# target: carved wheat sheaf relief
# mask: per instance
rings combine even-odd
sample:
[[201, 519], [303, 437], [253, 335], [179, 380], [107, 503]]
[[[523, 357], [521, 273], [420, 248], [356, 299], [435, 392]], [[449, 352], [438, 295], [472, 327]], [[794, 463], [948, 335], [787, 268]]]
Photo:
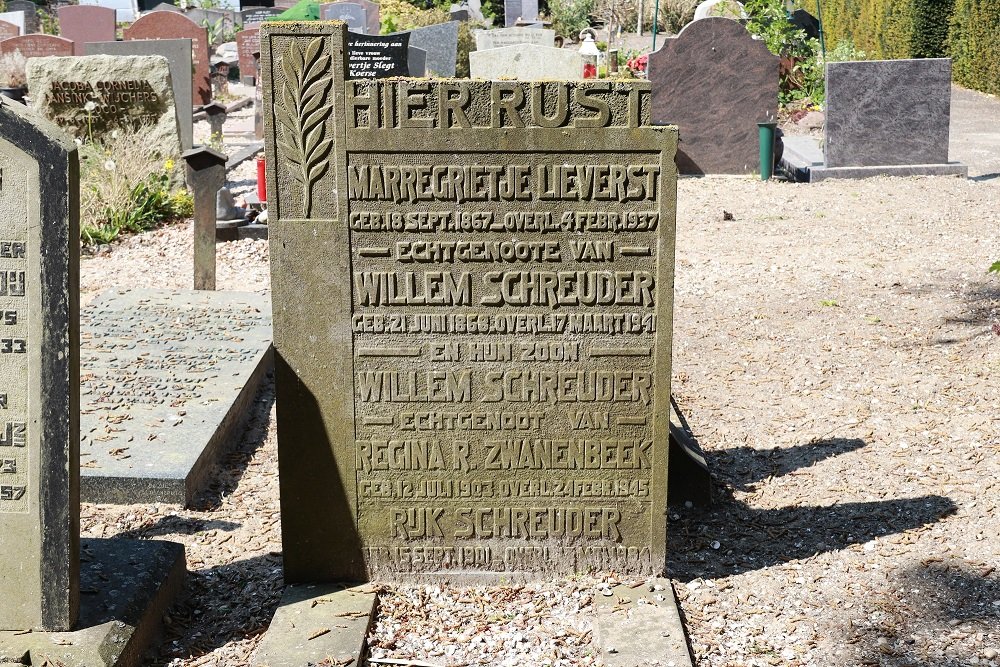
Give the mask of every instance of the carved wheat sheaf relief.
[[330, 57], [323, 54], [323, 38], [316, 38], [309, 43], [304, 53], [296, 40], [292, 40], [289, 51], [283, 56], [281, 65], [285, 78], [281, 91], [280, 104], [275, 105], [275, 115], [282, 129], [276, 141], [285, 159], [292, 165], [291, 175], [303, 187], [303, 217], [311, 217], [314, 184], [321, 178], [328, 168], [327, 156], [331, 150], [333, 139], [326, 139], [327, 127], [326, 121], [333, 109], [327, 101], [327, 94], [332, 84], [332, 76], [326, 75], [330, 65]]

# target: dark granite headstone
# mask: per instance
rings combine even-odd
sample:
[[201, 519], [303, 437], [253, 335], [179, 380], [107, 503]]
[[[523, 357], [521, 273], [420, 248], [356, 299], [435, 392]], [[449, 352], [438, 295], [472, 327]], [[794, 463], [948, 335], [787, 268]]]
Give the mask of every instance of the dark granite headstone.
[[778, 105], [778, 57], [769, 52], [763, 41], [755, 39], [738, 21], [720, 17], [712, 17], [688, 23], [678, 36], [666, 39], [663, 46], [649, 57], [649, 79], [653, 87], [652, 113], [655, 124], [677, 124], [680, 134], [676, 162], [682, 174], [728, 174], [751, 173], [759, 170], [759, 143], [757, 122], [775, 121]]
[[254, 85], [257, 75], [256, 66], [256, 60], [254, 54], [259, 52], [259, 27], [245, 29], [236, 34], [237, 51], [239, 60], [240, 77], [243, 82], [249, 85]]
[[276, 16], [284, 11], [283, 9], [271, 7], [254, 7], [242, 11], [241, 16], [244, 29], [248, 29], [257, 26], [264, 21], [271, 20]]
[[81, 447], [84, 501], [102, 503], [165, 502], [187, 504], [208, 480], [209, 468], [240, 430], [242, 420], [261, 380], [269, 368], [270, 310], [268, 299], [260, 294], [179, 290], [105, 291], [82, 311], [82, 430]]
[[515, 25], [520, 21], [524, 23], [535, 22], [538, 18], [538, 0], [504, 0], [505, 22], [505, 27], [511, 27]]
[[323, 20], [338, 20], [346, 22], [350, 31], [359, 34], [366, 34], [368, 30], [367, 9], [359, 4], [348, 2], [338, 2], [336, 3], [329, 3], [320, 5], [320, 18]]
[[[377, 36], [380, 32], [381, 23], [380, 18], [380, 4], [371, 0], [336, 0], [338, 1], [330, 4], [337, 4], [341, 2], [350, 2], [364, 8], [365, 12], [367, 27], [364, 33]], [[349, 30], [353, 28], [349, 24]]]
[[348, 55], [348, 79], [381, 78], [412, 75], [409, 65], [408, 51], [409, 33], [383, 36], [356, 34], [348, 31], [347, 43]]
[[20, 11], [24, 11], [25, 29], [25, 34], [35, 33], [39, 32], [39, 26], [38, 7], [32, 0], [7, 0], [6, 5], [6, 11], [11, 12]]
[[58, 8], [58, 15], [60, 30], [60, 35], [74, 41], [74, 55], [85, 55], [85, 43], [94, 42], [114, 41], [116, 37], [116, 14], [114, 9], [92, 5], [67, 5]]
[[467, 9], [460, 9], [456, 10], [449, 11], [450, 20], [454, 21], [465, 22], [469, 21], [471, 18], [470, 11]]
[[545, 82], [391, 79], [346, 80], [344, 25], [316, 22], [263, 25], [261, 33], [276, 368], [277, 414], [285, 581], [364, 580], [369, 577], [500, 577], [612, 570], [627, 578], [663, 573], [665, 566], [671, 332], [676, 178], [673, 160], [677, 129], [650, 125], [648, 82]]
[[14, 37], [20, 36], [20, 27], [7, 21], [0, 20], [0, 41]]
[[78, 161], [76, 145], [69, 136], [22, 105], [5, 101], [0, 102], [0, 251], [0, 311], [4, 327], [0, 339], [0, 630], [70, 630], [77, 620], [79, 608], [79, 311], [79, 244]]
[[409, 76], [414, 77], [426, 77], [426, 60], [427, 54], [425, 50], [412, 46], [408, 46], [408, 64]]
[[820, 24], [817, 18], [804, 9], [799, 8], [793, 11], [790, 17], [790, 21], [795, 27], [804, 31], [807, 38], [818, 39], [820, 35]]
[[192, 40], [192, 63], [193, 67], [192, 90], [192, 100], [198, 104], [208, 104], [212, 96], [210, 76], [209, 46], [206, 28], [199, 26], [184, 15], [173, 12], [154, 12], [143, 16], [123, 31], [124, 40], [151, 40], [184, 38]]
[[[422, 49], [427, 52], [426, 65], [427, 74], [445, 77], [451, 77], [455, 76], [457, 60], [458, 36], [460, 23], [456, 21], [450, 21], [444, 23], [421, 27], [407, 31], [410, 36], [409, 45]], [[400, 32], [393, 35], [405, 34]]]
[[72, 56], [74, 51], [74, 43], [70, 40], [57, 36], [35, 33], [11, 38], [0, 41], [0, 54], [11, 53], [19, 50], [25, 58], [30, 58], [48, 56]]
[[85, 50], [85, 55], [97, 55], [101, 54], [121, 56], [148, 55], [158, 55], [166, 58], [170, 72], [180, 140], [182, 150], [189, 150], [193, 144], [192, 91], [192, 39], [164, 39], [162, 40], [139, 40], [87, 43]]
[[943, 164], [948, 162], [951, 90], [951, 59], [916, 59], [908, 60], [846, 62], [828, 63], [826, 74], [826, 107], [824, 152], [825, 166], [830, 168], [868, 166]]

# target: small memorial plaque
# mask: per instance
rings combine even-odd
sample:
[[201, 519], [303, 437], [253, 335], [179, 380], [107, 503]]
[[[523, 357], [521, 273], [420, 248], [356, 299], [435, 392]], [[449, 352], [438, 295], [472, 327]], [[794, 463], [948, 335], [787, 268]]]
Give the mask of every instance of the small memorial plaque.
[[373, 35], [360, 35], [349, 32], [347, 41], [348, 47], [348, 79], [381, 78], [410, 75], [408, 60], [409, 33], [383, 36]]
[[56, 36], [36, 33], [24, 35], [3, 40], [0, 44], [0, 53], [4, 54], [19, 51], [26, 58], [31, 58], [49, 56], [72, 56], [74, 51], [74, 43], [70, 40]]
[[676, 128], [651, 126], [648, 82], [542, 82], [390, 79], [345, 81], [343, 26], [320, 24], [264, 25], [261, 39], [265, 118], [268, 175], [285, 575], [286, 582], [455, 575], [492, 578], [612, 570], [630, 576], [661, 574], [665, 566], [671, 335], [674, 245]]
[[259, 24], [272, 19], [279, 14], [283, 13], [284, 9], [272, 7], [254, 7], [242, 11], [241, 16], [244, 29], [260, 26]]

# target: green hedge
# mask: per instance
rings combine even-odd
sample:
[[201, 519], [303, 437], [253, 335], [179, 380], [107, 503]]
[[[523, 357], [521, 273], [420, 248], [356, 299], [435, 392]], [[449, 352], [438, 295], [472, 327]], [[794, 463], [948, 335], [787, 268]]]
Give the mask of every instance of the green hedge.
[[954, 11], [951, 18], [948, 40], [948, 51], [953, 60], [953, 79], [962, 85], [985, 92], [1000, 95], [1000, 3], [996, 0], [955, 0]]
[[[948, 32], [948, 20], [955, 0], [824, 0], [822, 8], [826, 38], [829, 49], [844, 40], [851, 40], [855, 47], [864, 51], [873, 59], [890, 59], [920, 57], [945, 57]], [[813, 0], [804, 0], [807, 7]]]

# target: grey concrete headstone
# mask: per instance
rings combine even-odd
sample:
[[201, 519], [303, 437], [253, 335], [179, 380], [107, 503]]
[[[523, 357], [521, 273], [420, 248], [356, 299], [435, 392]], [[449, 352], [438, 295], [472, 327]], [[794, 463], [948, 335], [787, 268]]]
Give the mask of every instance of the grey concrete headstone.
[[908, 60], [846, 62], [828, 63], [826, 72], [827, 92], [824, 152], [826, 167], [843, 167], [899, 165], [943, 164], [948, 162], [951, 89], [951, 59], [914, 59]]
[[754, 39], [744, 26], [730, 18], [710, 17], [689, 23], [678, 36], [666, 39], [663, 46], [649, 57], [649, 79], [653, 87], [652, 113], [654, 123], [678, 125], [681, 137], [676, 158], [681, 174], [744, 174], [759, 171], [759, 143], [757, 123], [775, 121], [778, 108], [779, 61], [760, 40]]
[[519, 44], [482, 51], [474, 51], [470, 53], [470, 77], [476, 79], [498, 79], [505, 78], [523, 80], [566, 80], [583, 79], [584, 58], [574, 50], [526, 44]]
[[89, 43], [85, 45], [85, 54], [90, 55], [103, 54], [121, 56], [144, 55], [158, 55], [167, 58], [172, 84], [181, 146], [182, 150], [189, 150], [193, 145], [192, 92], [192, 48], [190, 39], [163, 39], [161, 40], [139, 40]]
[[426, 71], [428, 75], [435, 75], [445, 77], [455, 77], [457, 58], [458, 34], [460, 24], [457, 20], [409, 30], [410, 38], [409, 45], [422, 49], [427, 52], [426, 63]]
[[367, 9], [361, 5], [349, 2], [339, 2], [335, 3], [329, 3], [320, 5], [320, 18], [323, 20], [338, 20], [347, 22], [348, 30], [357, 34], [367, 34], [368, 30]]
[[517, 26], [519, 27], [502, 28], [487, 30], [480, 30], [475, 32], [476, 46], [477, 51], [521, 44], [532, 44], [540, 46], [555, 47], [555, 30], [540, 29]]
[[73, 139], [23, 105], [0, 102], [0, 283], [0, 303], [4, 324], [0, 347], [0, 630], [70, 630], [79, 613], [79, 304], [79, 251], [78, 156]]
[[37, 12], [38, 6], [30, 0], [8, 0], [6, 4], [6, 11], [11, 12], [24, 11], [25, 33], [34, 33], [39, 32], [39, 20]]

